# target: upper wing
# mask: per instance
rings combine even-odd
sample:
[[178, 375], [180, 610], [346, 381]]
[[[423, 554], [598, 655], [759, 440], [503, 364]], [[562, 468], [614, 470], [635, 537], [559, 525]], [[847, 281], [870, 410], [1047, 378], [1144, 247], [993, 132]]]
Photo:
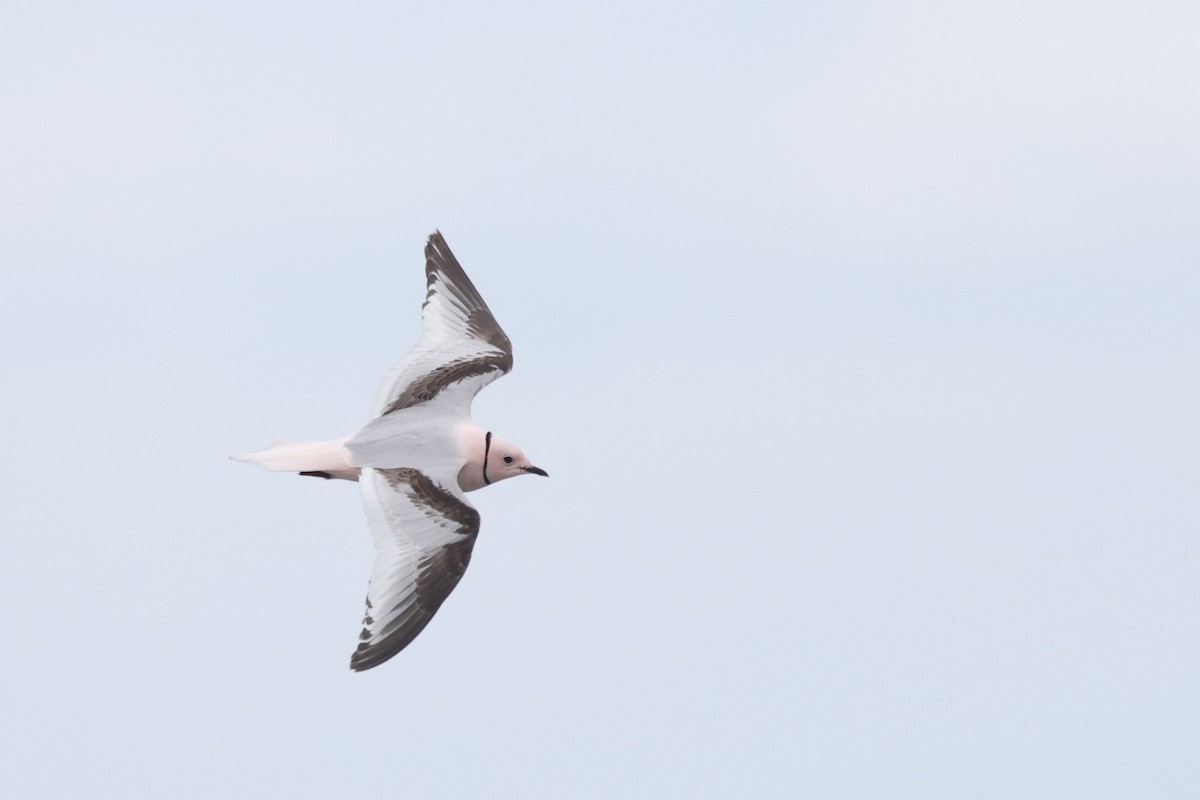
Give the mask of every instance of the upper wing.
[[351, 659], [351, 668], [359, 672], [379, 665], [403, 650], [426, 626], [465, 572], [479, 529], [479, 513], [458, 493], [454, 475], [449, 475], [453, 491], [421, 471], [411, 468], [379, 469], [363, 468], [360, 481], [369, 524], [376, 544], [377, 554], [368, 592], [361, 641]]
[[485, 379], [472, 382], [474, 391], [466, 398], [468, 402], [480, 388], [510, 370], [512, 365], [511, 343], [492, 315], [486, 304], [450, 250], [439, 231], [429, 237], [425, 250], [426, 260], [427, 294], [422, 310], [422, 333], [420, 341], [389, 373], [377, 396], [374, 411], [375, 418], [432, 399], [447, 388], [477, 375]]

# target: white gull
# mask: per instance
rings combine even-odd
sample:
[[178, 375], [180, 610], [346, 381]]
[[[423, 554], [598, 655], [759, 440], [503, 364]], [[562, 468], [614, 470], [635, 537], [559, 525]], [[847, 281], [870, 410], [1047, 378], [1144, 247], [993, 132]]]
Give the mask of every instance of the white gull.
[[275, 471], [289, 471], [308, 476], [358, 481], [377, 554], [369, 585], [361, 640], [351, 659], [351, 668], [359, 672], [379, 665], [403, 650], [425, 627], [464, 574], [480, 527], [480, 516], [464, 494], [513, 476], [548, 473], [532, 465], [519, 448], [472, 423], [470, 406], [478, 391], [512, 369], [512, 345], [441, 236], [435, 231], [425, 247], [427, 287], [420, 340], [389, 373], [376, 398], [373, 420], [352, 435], [324, 442], [279, 442], [267, 450], [233, 457]]

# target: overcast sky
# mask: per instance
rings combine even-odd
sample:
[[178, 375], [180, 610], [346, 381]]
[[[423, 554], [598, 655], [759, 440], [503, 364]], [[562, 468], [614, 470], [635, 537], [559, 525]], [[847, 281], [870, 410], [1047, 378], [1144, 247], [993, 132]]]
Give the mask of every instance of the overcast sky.
[[[666, 798], [1189, 798], [1199, 796], [1200, 428], [1200, 7], [1191, 2], [295, 3], [6, 3], [0, 10], [0, 354], [5, 370], [0, 576], [1, 795], [16, 798]], [[365, 423], [379, 380], [419, 335], [424, 238], [439, 227], [515, 344], [516, 369], [475, 401], [476, 422], [518, 443], [552, 478], [514, 481], [471, 495], [484, 521], [470, 571], [427, 630], [401, 656], [366, 674], [349, 672], [373, 553], [356, 486], [269, 473], [226, 458], [283, 439], [339, 437]]]

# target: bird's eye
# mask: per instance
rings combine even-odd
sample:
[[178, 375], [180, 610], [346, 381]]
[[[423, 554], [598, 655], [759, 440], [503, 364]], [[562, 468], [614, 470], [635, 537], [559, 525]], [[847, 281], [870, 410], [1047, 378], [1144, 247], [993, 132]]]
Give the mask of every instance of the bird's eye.
[[513, 463], [513, 457], [509, 455], [505, 455], [503, 459], [504, 463], [509, 464]]

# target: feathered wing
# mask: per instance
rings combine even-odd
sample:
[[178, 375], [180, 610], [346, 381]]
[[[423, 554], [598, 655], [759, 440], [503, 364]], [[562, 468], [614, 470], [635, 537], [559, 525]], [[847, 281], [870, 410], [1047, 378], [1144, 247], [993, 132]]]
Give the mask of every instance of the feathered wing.
[[458, 489], [455, 475], [448, 471], [432, 476], [413, 468], [363, 469], [360, 480], [365, 508], [378, 553], [369, 586], [360, 643], [351, 658], [351, 669], [361, 671], [380, 665], [404, 649], [426, 626], [465, 573], [479, 529], [479, 515]]
[[432, 399], [448, 388], [473, 378], [465, 400], [468, 404], [478, 390], [512, 368], [512, 349], [510, 341], [438, 231], [429, 237], [425, 250], [426, 260], [427, 294], [422, 309], [422, 332], [420, 340], [404, 358], [391, 369], [376, 398], [374, 416], [379, 417]]

